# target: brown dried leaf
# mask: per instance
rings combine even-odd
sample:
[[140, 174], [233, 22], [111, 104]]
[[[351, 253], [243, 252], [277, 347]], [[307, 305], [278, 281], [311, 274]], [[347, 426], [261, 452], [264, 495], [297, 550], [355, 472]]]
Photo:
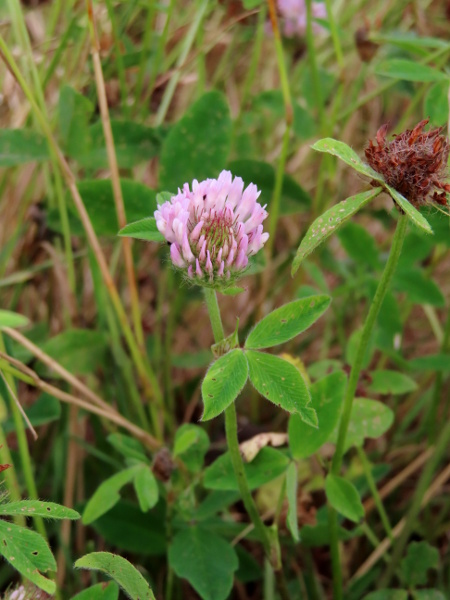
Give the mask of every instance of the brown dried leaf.
[[268, 432], [266, 433], [259, 434], [248, 440], [240, 444], [240, 448], [241, 454], [245, 462], [251, 462], [257, 455], [261, 449], [269, 445], [276, 447], [284, 445], [287, 443], [288, 437], [286, 433], [280, 433]]

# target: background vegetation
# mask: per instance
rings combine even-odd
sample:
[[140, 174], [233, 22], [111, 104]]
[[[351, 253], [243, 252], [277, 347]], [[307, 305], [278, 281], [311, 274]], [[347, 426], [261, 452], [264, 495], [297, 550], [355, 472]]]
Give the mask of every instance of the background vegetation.
[[[166, 246], [116, 236], [123, 225], [154, 214], [157, 192], [174, 192], [186, 182], [217, 176], [224, 167], [261, 189], [260, 203], [267, 204], [269, 241], [235, 296], [219, 295], [226, 334], [239, 325], [242, 339], [262, 316], [286, 302], [322, 293], [332, 297], [330, 308], [308, 331], [273, 352], [286, 354], [310, 384], [320, 432], [265, 401], [248, 385], [236, 403], [241, 441], [265, 432], [278, 433], [279, 448], [264, 447], [247, 468], [258, 509], [267, 523], [278, 525], [284, 574], [290, 598], [333, 598], [325, 480], [333, 453], [340, 407], [361, 328], [389, 253], [397, 212], [389, 195], [381, 194], [304, 261], [292, 279], [291, 266], [300, 241], [315, 218], [340, 201], [369, 188], [369, 180], [333, 157], [310, 149], [319, 138], [330, 137], [347, 142], [359, 155], [384, 122], [398, 133], [429, 116], [431, 126], [448, 126], [450, 12], [447, 3], [427, 0], [327, 2], [328, 17], [313, 19], [311, 2], [304, 34], [278, 38], [269, 20], [268, 5], [258, 1], [106, 0], [97, 2], [4, 0], [0, 5], [0, 282], [1, 308], [25, 316], [1, 315], [0, 358], [0, 463], [14, 465], [2, 474], [10, 500], [43, 498], [77, 510], [84, 517], [75, 523], [30, 519], [28, 525], [47, 538], [56, 557], [58, 597], [71, 598], [103, 578], [94, 572], [73, 569], [74, 561], [88, 552], [110, 551], [129, 559], [150, 584], [157, 598], [276, 599], [279, 590], [241, 502], [226, 451], [222, 416], [202, 424], [201, 382], [212, 357], [213, 336], [201, 290], [187, 285], [171, 267]], [[428, 235], [410, 223], [398, 267], [378, 317], [357, 390], [342, 474], [358, 494], [346, 497], [339, 524], [344, 598], [450, 598], [448, 423], [450, 405], [449, 218], [434, 206], [421, 209], [435, 233]], [[6, 560], [0, 565], [0, 585], [3, 590], [20, 579]], [[117, 598], [118, 588], [112, 583], [78, 598]], [[16, 403], [20, 404], [38, 435], [35, 440]]]

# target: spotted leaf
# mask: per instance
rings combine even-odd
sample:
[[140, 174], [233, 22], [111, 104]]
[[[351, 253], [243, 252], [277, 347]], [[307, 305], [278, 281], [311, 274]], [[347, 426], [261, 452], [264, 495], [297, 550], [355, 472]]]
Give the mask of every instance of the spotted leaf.
[[291, 413], [297, 413], [302, 414], [302, 410], [310, 403], [311, 399], [309, 391], [303, 378], [297, 368], [290, 363], [276, 356], [251, 350], [246, 350], [245, 354], [248, 360], [250, 381], [259, 393], [278, 406]]
[[208, 420], [217, 416], [227, 408], [236, 398], [246, 383], [248, 376], [248, 365], [246, 357], [241, 349], [237, 348], [232, 350], [214, 362], [209, 369], [202, 384], [202, 395], [204, 406], [204, 412], [202, 416], [202, 420]]

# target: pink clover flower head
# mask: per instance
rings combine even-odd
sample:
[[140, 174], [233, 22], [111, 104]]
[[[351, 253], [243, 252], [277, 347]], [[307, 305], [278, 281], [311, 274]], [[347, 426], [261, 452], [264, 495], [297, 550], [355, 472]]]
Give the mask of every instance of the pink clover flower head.
[[230, 286], [242, 275], [248, 265], [249, 257], [256, 254], [264, 245], [270, 235], [263, 232], [263, 222], [269, 214], [257, 201], [260, 194], [255, 184], [250, 183], [244, 191], [244, 181], [239, 177], [233, 177], [230, 171], [222, 171], [217, 179], [207, 179], [200, 182], [193, 180], [191, 188], [186, 182], [178, 194], [158, 207], [154, 214], [157, 227], [170, 244], [170, 256], [175, 267], [184, 271], [190, 279], [203, 286], [222, 289]]
[[5, 596], [4, 595], [4, 600], [43, 600], [46, 598], [51, 598], [46, 593], [33, 586], [27, 586], [21, 585], [13, 589], [9, 589]]
[[[283, 20], [283, 32], [286, 37], [300, 37], [305, 35], [307, 24], [307, 12], [305, 0], [278, 0], [278, 7]], [[312, 16], [316, 19], [326, 19], [327, 13], [325, 3], [312, 1]], [[320, 33], [324, 29], [317, 23], [313, 23], [313, 32]]]

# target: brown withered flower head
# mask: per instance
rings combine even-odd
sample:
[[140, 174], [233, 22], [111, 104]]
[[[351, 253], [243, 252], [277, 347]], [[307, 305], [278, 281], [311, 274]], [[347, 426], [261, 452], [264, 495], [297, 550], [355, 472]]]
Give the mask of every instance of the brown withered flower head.
[[428, 198], [443, 206], [447, 206], [446, 192], [450, 192], [450, 184], [446, 182], [448, 175], [447, 162], [450, 149], [450, 142], [446, 136], [442, 135], [443, 127], [432, 129], [426, 132], [422, 130], [430, 119], [421, 120], [412, 130], [408, 130], [396, 135], [390, 142], [386, 138], [388, 124], [382, 125], [376, 135], [376, 143], [370, 139], [368, 146], [365, 150], [365, 156], [370, 166], [377, 172], [382, 175], [386, 183], [398, 191], [412, 204], [417, 207], [425, 203]]

